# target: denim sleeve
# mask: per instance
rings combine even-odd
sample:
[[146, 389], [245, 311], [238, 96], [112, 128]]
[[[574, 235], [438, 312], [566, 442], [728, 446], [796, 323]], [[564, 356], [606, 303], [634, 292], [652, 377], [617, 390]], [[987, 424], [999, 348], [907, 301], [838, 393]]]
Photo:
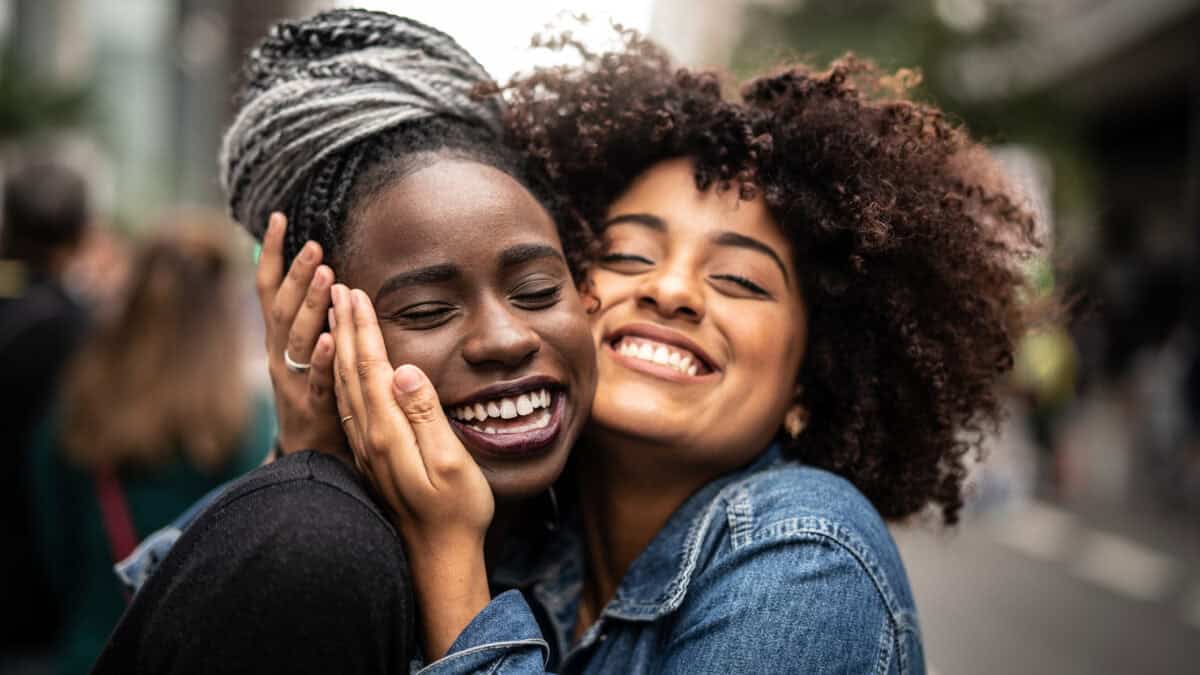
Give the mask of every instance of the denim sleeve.
[[905, 664], [897, 646], [896, 626], [869, 566], [842, 544], [819, 534], [795, 533], [783, 539], [749, 542], [718, 557], [709, 568], [694, 578], [664, 646], [662, 674], [669, 675], [748, 673], [829, 673], [878, 674], [923, 672], [923, 664]]
[[549, 649], [531, 609], [519, 591], [509, 590], [495, 597], [472, 621], [457, 638], [444, 657], [417, 671], [421, 675], [455, 675], [471, 673], [504, 674], [516, 674], [545, 673]]

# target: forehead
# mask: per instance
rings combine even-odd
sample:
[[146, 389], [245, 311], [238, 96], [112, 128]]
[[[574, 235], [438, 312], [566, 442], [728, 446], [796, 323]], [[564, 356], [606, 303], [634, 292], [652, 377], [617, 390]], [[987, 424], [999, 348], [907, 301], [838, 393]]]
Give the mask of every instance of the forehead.
[[776, 247], [782, 252], [790, 251], [790, 243], [770, 213], [761, 197], [750, 200], [739, 200], [737, 188], [720, 191], [713, 188], [703, 192], [696, 187], [692, 162], [686, 157], [659, 162], [638, 176], [626, 191], [615, 200], [608, 210], [607, 218], [630, 213], [647, 213], [658, 216], [667, 222], [671, 236], [681, 236], [689, 233], [706, 234], [717, 231], [733, 231], [762, 241]]
[[349, 271], [363, 288], [370, 288], [367, 280], [399, 267], [436, 263], [455, 263], [468, 270], [484, 267], [507, 245], [518, 243], [543, 243], [561, 248], [553, 220], [533, 195], [514, 178], [496, 168], [467, 160], [447, 159], [437, 161], [406, 176], [384, 188], [370, 200], [355, 221], [353, 259]]

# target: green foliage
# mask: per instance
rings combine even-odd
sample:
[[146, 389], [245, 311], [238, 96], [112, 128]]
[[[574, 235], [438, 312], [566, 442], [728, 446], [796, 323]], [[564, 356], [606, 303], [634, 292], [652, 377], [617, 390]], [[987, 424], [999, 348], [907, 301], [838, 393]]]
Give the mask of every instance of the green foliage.
[[61, 86], [49, 83], [36, 77], [10, 54], [1, 54], [0, 59], [0, 142], [8, 142], [29, 137], [44, 130], [75, 126], [82, 122], [88, 106], [90, 92], [88, 86]]

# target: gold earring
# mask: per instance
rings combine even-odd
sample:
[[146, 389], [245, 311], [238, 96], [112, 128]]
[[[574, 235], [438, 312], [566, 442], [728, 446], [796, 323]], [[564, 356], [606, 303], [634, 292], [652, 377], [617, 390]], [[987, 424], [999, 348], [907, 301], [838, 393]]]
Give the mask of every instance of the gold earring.
[[787, 433], [793, 440], [797, 439], [807, 426], [808, 418], [808, 411], [801, 405], [795, 404], [786, 412], [784, 423], [784, 428]]

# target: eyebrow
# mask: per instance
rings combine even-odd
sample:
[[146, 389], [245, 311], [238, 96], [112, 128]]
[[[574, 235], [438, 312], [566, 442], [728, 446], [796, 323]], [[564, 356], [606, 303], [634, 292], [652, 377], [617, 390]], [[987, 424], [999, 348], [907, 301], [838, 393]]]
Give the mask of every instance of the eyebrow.
[[[442, 263], [404, 272], [393, 276], [386, 280], [376, 294], [374, 302], [378, 304], [381, 299], [389, 294], [409, 287], [450, 282], [462, 275], [459, 267], [449, 263]], [[560, 252], [552, 246], [541, 244], [523, 244], [510, 247], [499, 254], [499, 267], [504, 268], [516, 266], [530, 261], [549, 257], [556, 258], [566, 264], [565, 260]]]
[[[754, 238], [731, 231], [723, 231], [714, 238], [714, 243], [719, 245], [745, 248], [765, 254], [773, 260], [782, 273], [786, 283], [790, 284], [790, 278], [782, 258], [768, 245]], [[667, 232], [667, 223], [661, 218], [655, 215], [646, 213], [631, 213], [618, 215], [602, 223], [602, 230], [610, 226], [623, 223], [637, 224], [659, 232]]]
[[560, 259], [565, 265], [566, 261], [560, 251], [551, 246], [543, 244], [520, 244], [508, 248], [501, 252], [499, 258], [499, 264], [501, 268], [511, 267], [535, 260], [549, 257]]
[[602, 230], [610, 226], [623, 223], [628, 223], [640, 225], [661, 232], [666, 232], [667, 228], [666, 222], [661, 217], [646, 213], [631, 213], [618, 215], [604, 222], [601, 228]]
[[768, 245], [756, 239], [731, 231], [723, 231], [714, 238], [714, 242], [719, 245], [744, 248], [760, 252], [770, 257], [779, 268], [786, 282], [790, 285], [790, 279], [785, 265], [781, 257]]
[[408, 271], [392, 276], [384, 282], [376, 294], [374, 302], [378, 304], [380, 300], [389, 294], [413, 286], [442, 283], [454, 280], [460, 276], [460, 269], [454, 265], [446, 263], [433, 265]]

